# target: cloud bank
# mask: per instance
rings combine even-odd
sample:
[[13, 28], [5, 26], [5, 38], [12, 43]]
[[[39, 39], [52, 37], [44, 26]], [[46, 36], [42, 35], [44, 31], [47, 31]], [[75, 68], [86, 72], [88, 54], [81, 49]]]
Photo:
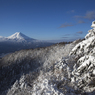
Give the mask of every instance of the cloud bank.
[[74, 17], [76, 18], [81, 18], [90, 20], [94, 20], [95, 18], [95, 11], [87, 11], [84, 16], [80, 16], [78, 15]]

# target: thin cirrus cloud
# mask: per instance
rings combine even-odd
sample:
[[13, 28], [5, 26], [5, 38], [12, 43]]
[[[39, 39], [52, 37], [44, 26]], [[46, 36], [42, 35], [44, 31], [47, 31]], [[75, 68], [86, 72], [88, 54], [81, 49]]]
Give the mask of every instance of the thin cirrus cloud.
[[62, 38], [63, 39], [69, 39], [71, 35], [72, 34], [64, 34]]
[[78, 15], [74, 17], [76, 18], [82, 18], [90, 20], [94, 20], [95, 18], [95, 11], [87, 11], [85, 15], [84, 16], [80, 16]]
[[69, 23], [65, 23], [63, 24], [58, 28], [63, 28], [67, 27], [74, 26], [73, 24]]
[[64, 39], [64, 41], [73, 41], [78, 39], [82, 39], [84, 37], [80, 36], [83, 34], [83, 31], [79, 31], [74, 34], [67, 34], [63, 35], [62, 39]]
[[72, 11], [68, 11], [67, 13], [75, 13], [75, 10], [70, 10]]
[[78, 21], [78, 22], [74, 24], [70, 23], [66, 23], [62, 24], [59, 28], [63, 28], [73, 26], [78, 24], [87, 23], [85, 21], [81, 20]]
[[78, 24], [87, 23], [83, 21], [84, 20], [80, 20], [79, 19]]
[[77, 31], [79, 32], [75, 32], [78, 34], [83, 34], [83, 31]]
[[64, 37], [66, 36], [63, 37], [61, 37], [66, 39], [70, 37]]

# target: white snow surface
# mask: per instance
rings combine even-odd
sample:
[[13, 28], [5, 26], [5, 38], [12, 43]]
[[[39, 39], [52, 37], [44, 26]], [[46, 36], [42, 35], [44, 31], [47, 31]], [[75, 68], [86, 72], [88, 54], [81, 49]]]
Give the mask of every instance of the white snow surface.
[[[71, 76], [71, 69], [69, 67], [70, 64], [68, 64], [71, 60], [67, 58], [69, 57], [68, 54], [69, 54], [71, 50], [75, 45], [73, 42], [72, 44], [68, 44], [64, 46], [59, 46], [61, 45], [55, 46], [51, 49], [49, 51], [46, 56], [43, 56], [43, 60], [45, 60], [43, 66], [44, 68], [48, 68], [48, 70], [49, 71], [45, 72], [41, 70], [40, 73], [40, 74], [35, 80], [32, 84], [30, 82], [30, 85], [34, 85], [33, 86], [31, 89], [28, 85], [26, 81], [25, 83], [25, 75], [22, 76], [20, 80], [17, 80], [14, 84], [11, 89], [10, 88], [7, 95], [16, 95], [15, 92], [20, 90], [23, 91], [27, 91], [23, 94], [25, 95], [26, 92], [27, 94], [28, 95], [70, 95], [68, 94], [73, 95], [77, 95], [73, 92], [75, 91], [71, 88], [69, 86], [73, 85], [70, 83], [68, 78], [72, 77]], [[43, 52], [41, 51], [40, 51], [36, 53], [39, 54], [39, 52]], [[33, 80], [31, 79], [30, 79], [31, 81]]]

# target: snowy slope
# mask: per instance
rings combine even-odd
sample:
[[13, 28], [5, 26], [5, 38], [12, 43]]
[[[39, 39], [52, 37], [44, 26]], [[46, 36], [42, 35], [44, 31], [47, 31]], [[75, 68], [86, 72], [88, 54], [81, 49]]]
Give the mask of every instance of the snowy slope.
[[[64, 61], [69, 58], [68, 54], [69, 54], [71, 50], [75, 45], [74, 43], [71, 44], [66, 44], [68, 45], [61, 44], [63, 45], [58, 44], [53, 46], [31, 50], [22, 50], [8, 55], [1, 59], [0, 62], [1, 63], [0, 66], [4, 67], [2, 68], [4, 69], [0, 69], [2, 74], [1, 74], [0, 78], [2, 79], [1, 81], [0, 87], [2, 87], [2, 89], [0, 91], [3, 93], [0, 95], [4, 95], [6, 92], [6, 90], [8, 90], [7, 95], [17, 95], [21, 94], [26, 95], [63, 95], [68, 92], [70, 94], [66, 88], [67, 87], [66, 84], [69, 83], [67, 78], [70, 77], [70, 74], [69, 74], [71, 71], [68, 64]], [[61, 84], [61, 81], [63, 86], [63, 81], [65, 81], [64, 86], [64, 87], [66, 91], [62, 90], [61, 87], [60, 82]], [[4, 85], [4, 88], [1, 86]], [[67, 60], [68, 62], [71, 60]], [[4, 77], [2, 78], [2, 76], [6, 76]], [[70, 89], [70, 87], [67, 88]], [[6, 84], [8, 85], [5, 85]]]
[[32, 50], [32, 49], [27, 50], [23, 50], [16, 52], [15, 52], [4, 57], [0, 60], [0, 73], [1, 71], [0, 77], [1, 81], [0, 82], [0, 91], [1, 95], [22, 95], [20, 94], [27, 95], [95, 95], [95, 29], [92, 29], [87, 32], [90, 32], [86, 35], [84, 40], [77, 40], [70, 44], [65, 44], [67, 45], [62, 44], [58, 44], [48, 47], [44, 48], [40, 48]]

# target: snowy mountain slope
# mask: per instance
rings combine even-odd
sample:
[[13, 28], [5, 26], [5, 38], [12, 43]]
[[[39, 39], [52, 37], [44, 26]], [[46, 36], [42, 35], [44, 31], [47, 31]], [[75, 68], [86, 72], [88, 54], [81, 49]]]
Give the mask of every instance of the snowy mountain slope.
[[[65, 80], [66, 73], [67, 71], [69, 74], [69, 68], [70, 67], [66, 68], [67, 67], [66, 63], [63, 64], [64, 57], [68, 58], [68, 55], [71, 50], [75, 45], [73, 42], [72, 44], [68, 44], [64, 46], [64, 43], [63, 45], [59, 45], [59, 44], [44, 48], [42, 48], [31, 50], [23, 50], [10, 54], [6, 56], [0, 60], [0, 73], [1, 71], [0, 80], [0, 89], [3, 85], [4, 86], [0, 91], [1, 95], [5, 95], [3, 94], [7, 93], [7, 95], [18, 95], [21, 93], [23, 93], [23, 95], [29, 95], [27, 94], [34, 95], [41, 95], [42, 92], [46, 90], [46, 92], [44, 92], [44, 95], [50, 93], [49, 95], [51, 95], [50, 90], [53, 93], [58, 95], [59, 92], [60, 94], [63, 93], [58, 91], [61, 89], [57, 89], [58, 84], [56, 84], [57, 83], [61, 84], [60, 83], [64, 78]], [[55, 83], [54, 86], [51, 84], [49, 84], [53, 82], [56, 81]], [[56, 80], [52, 80], [54, 76]], [[64, 68], [62, 72], [62, 70], [63, 66]], [[39, 93], [40, 94], [35, 94], [35, 93]], [[59, 75], [59, 80], [58, 78]], [[65, 70], [66, 72], [64, 72]], [[61, 77], [62, 75], [62, 79]], [[61, 69], [58, 69], [59, 68]], [[61, 73], [58, 73], [59, 72]], [[5, 85], [6, 84], [8, 85]], [[40, 87], [42, 88], [39, 88]]]
[[23, 50], [15, 52], [11, 54], [7, 55], [0, 60], [0, 89], [1, 87], [0, 91], [1, 95], [21, 95], [19, 94], [28, 95], [68, 95], [72, 94], [75, 95], [79, 95], [76, 90], [73, 86], [74, 86], [70, 80], [71, 76], [72, 76], [71, 72], [72, 72], [75, 61], [73, 56], [68, 56], [70, 52], [75, 45], [81, 41], [82, 40], [77, 40], [70, 44], [58, 44], [48, 47], [44, 48], [40, 48], [32, 50], [33, 49], [27, 50]]

